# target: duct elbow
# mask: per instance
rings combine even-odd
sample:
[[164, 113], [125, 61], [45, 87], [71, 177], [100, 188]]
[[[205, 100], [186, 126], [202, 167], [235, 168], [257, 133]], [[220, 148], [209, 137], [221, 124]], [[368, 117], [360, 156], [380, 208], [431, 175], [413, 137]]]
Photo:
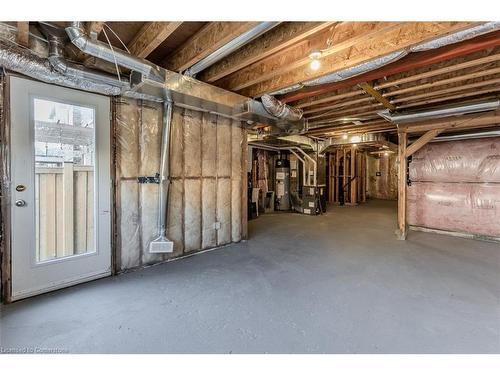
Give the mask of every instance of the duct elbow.
[[265, 93], [261, 98], [263, 106], [268, 113], [278, 118], [289, 121], [297, 121], [301, 120], [303, 115], [303, 111], [299, 109], [294, 108], [281, 102], [272, 96]]

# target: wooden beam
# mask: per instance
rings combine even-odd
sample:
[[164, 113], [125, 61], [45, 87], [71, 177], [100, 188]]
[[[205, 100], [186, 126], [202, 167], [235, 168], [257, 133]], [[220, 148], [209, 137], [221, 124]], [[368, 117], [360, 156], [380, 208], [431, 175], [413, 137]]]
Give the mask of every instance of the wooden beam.
[[412, 100], [435, 96], [454, 92], [461, 91], [474, 88], [481, 88], [485, 86], [491, 85], [495, 85], [500, 83], [500, 77], [495, 79], [487, 80], [460, 86], [438, 90], [410, 96], [405, 97], [401, 97], [390, 101], [394, 104], [398, 103], [405, 102]]
[[371, 81], [387, 76], [408, 71], [473, 53], [484, 49], [493, 48], [500, 45], [500, 31], [498, 31], [447, 46], [434, 50], [413, 53], [405, 57], [398, 61], [389, 64], [383, 67], [355, 77], [338, 82], [305, 88], [281, 97], [279, 99], [286, 103], [320, 95], [336, 90], [357, 85], [362, 82]]
[[398, 171], [398, 229], [396, 233], [399, 240], [406, 240], [407, 233], [406, 208], [406, 203], [407, 168], [406, 148], [407, 148], [407, 132], [398, 132], [398, 156], [399, 160]]
[[492, 111], [476, 114], [471, 114], [426, 121], [422, 121], [413, 123], [399, 125], [399, 129], [407, 133], [418, 133], [425, 132], [436, 129], [442, 129], [447, 131], [452, 130], [456, 130], [471, 129], [490, 126], [497, 126], [500, 122], [500, 110]]
[[362, 83], [361, 82], [358, 86], [364, 90], [365, 92], [371, 96], [385, 107], [388, 109], [393, 111], [396, 110], [396, 106], [395, 106], [388, 101], [381, 93], [374, 89], [372, 85], [366, 82]]
[[198, 79], [207, 82], [214, 82], [232, 73], [271, 55], [327, 28], [331, 28], [336, 22], [284, 22], [258, 38], [244, 46], [199, 74]]
[[299, 108], [303, 108], [307, 107], [339, 100], [342, 99], [365, 94], [363, 90], [359, 89], [345, 93], [339, 94], [335, 94], [329, 93], [318, 97], [305, 99], [297, 102], [293, 104], [294, 107]]
[[494, 54], [489, 56], [483, 57], [457, 64], [448, 66], [438, 69], [436, 69], [402, 78], [391, 81], [388, 81], [375, 86], [377, 90], [385, 88], [403, 84], [414, 81], [436, 76], [438, 75], [445, 74], [459, 70], [477, 66], [478, 65], [486, 64], [491, 62], [500, 61], [500, 54]]
[[181, 26], [183, 22], [147, 22], [139, 31], [128, 45], [128, 48], [131, 54], [141, 58], [145, 58], [152, 52], [162, 43], [175, 31]]
[[445, 128], [440, 128], [442, 129], [436, 129], [430, 130], [425, 133], [421, 136], [414, 142], [409, 145], [406, 150], [406, 157], [409, 157], [424, 146], [442, 132], [443, 132]]
[[327, 103], [327, 104], [312, 108], [306, 111], [304, 111], [304, 114], [308, 114], [329, 110], [339, 108], [347, 107], [356, 104], [358, 104], [366, 102], [373, 102], [374, 100], [371, 96], [367, 96], [365, 97], [356, 99], [342, 102], [338, 102], [331, 104], [332, 103]]
[[437, 86], [441, 86], [449, 84], [482, 77], [490, 75], [494, 75], [500, 73], [500, 67], [496, 67], [498, 68], [489, 69], [462, 75], [446, 79], [438, 80], [431, 82], [413, 86], [397, 90], [387, 92], [382, 95], [385, 97], [394, 96], [410, 92], [433, 88]]
[[322, 51], [322, 60], [341, 51], [348, 53], [348, 50], [357, 44], [365, 40], [369, 40], [377, 35], [381, 35], [389, 31], [397, 29], [398, 23], [382, 22], [342, 22], [334, 26], [334, 30], [326, 30], [290, 47], [236, 72], [217, 82], [217, 85], [233, 91], [238, 91], [292, 71], [299, 70], [309, 75], [313, 73], [307, 67], [310, 62], [309, 54], [311, 50], [318, 49]]
[[17, 36], [17, 42], [25, 47], [29, 47], [29, 22], [17, 22], [17, 27], [18, 31]]
[[[363, 114], [370, 113], [374, 113], [383, 109], [379, 107], [383, 104], [377, 103], [373, 103], [375, 104], [366, 105], [359, 107], [350, 108], [346, 108], [340, 111], [336, 110], [329, 111], [312, 116], [307, 117], [308, 121], [315, 119], [322, 118], [326, 117], [331, 118], [349, 115], [355, 115], [365, 113]], [[362, 112], [368, 109], [371, 112]]]
[[[239, 91], [242, 95], [253, 97], [285, 88], [298, 83], [311, 80], [332, 73], [364, 63], [377, 58], [421, 43], [426, 42], [451, 33], [460, 31], [477, 25], [477, 23], [467, 22], [410, 22], [406, 23], [400, 23], [398, 27], [383, 33], [377, 37], [366, 39], [361, 39], [350, 48], [341, 52], [321, 57], [321, 66], [315, 71], [300, 66], [288, 71], [288, 65], [280, 65], [278, 69], [270, 65], [267, 70], [276, 71], [278, 75], [273, 72], [272, 77], [268, 79], [265, 74], [257, 73], [267, 78], [263, 82], [260, 78], [258, 83]], [[248, 81], [248, 74], [239, 76], [238, 81]], [[235, 90], [235, 86], [231, 83], [227, 88]], [[287, 72], [281, 74], [282, 69], [287, 69]]]
[[180, 72], [185, 70], [241, 34], [256, 26], [259, 22], [210, 22], [199, 31], [185, 43], [170, 55], [164, 63], [164, 67], [168, 69]]
[[421, 101], [399, 106], [398, 105], [398, 109], [402, 109], [416, 107], [426, 105], [433, 103], [437, 103], [457, 99], [463, 99], [469, 97], [476, 96], [484, 94], [493, 94], [496, 92], [500, 91], [500, 87], [491, 87], [493, 88], [488, 88], [484, 90], [475, 90], [471, 92], [461, 93], [455, 95], [449, 96], [445, 96], [432, 99], [428, 99]]

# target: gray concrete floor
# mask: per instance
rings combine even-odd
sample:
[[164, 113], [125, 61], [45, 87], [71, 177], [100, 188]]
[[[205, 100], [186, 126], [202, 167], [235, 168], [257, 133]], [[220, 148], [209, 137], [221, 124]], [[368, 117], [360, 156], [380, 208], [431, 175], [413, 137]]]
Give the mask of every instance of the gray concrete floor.
[[406, 242], [396, 240], [394, 234], [396, 208], [394, 202], [373, 201], [358, 207], [331, 207], [325, 216], [312, 217], [295, 214], [271, 214], [250, 222], [250, 240], [196, 256], [122, 275], [93, 282], [22, 301], [3, 307], [0, 336], [2, 347], [63, 349], [70, 352], [123, 353], [399, 353], [500, 353], [500, 246], [496, 243], [482, 242], [429, 233], [411, 232]]

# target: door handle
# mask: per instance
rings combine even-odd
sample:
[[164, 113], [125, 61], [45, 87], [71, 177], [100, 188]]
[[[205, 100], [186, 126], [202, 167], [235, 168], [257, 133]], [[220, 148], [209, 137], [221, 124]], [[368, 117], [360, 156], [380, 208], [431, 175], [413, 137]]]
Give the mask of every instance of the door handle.
[[15, 201], [15, 205], [18, 207], [22, 207], [26, 206], [26, 201], [21, 199]]

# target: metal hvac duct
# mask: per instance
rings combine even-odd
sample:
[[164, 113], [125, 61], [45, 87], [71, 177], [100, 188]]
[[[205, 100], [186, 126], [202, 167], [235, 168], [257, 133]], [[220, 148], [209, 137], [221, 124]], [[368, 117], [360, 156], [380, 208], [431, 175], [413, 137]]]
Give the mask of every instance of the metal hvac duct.
[[303, 115], [303, 110], [294, 108], [281, 102], [277, 99], [270, 95], [264, 94], [261, 98], [263, 105], [267, 112], [276, 117], [287, 120], [292, 121], [297, 121], [301, 119]]
[[81, 22], [77, 21], [71, 23], [71, 25], [65, 29], [67, 34], [74, 45], [83, 52], [90, 55], [132, 70], [147, 75], [149, 79], [156, 80], [160, 82], [164, 79], [160, 67], [132, 55], [119, 49], [114, 48], [97, 40], [94, 40], [87, 36], [81, 26]]
[[102, 82], [89, 80], [77, 75], [73, 76], [63, 74], [55, 70], [47, 59], [40, 57], [29, 50], [7, 42], [0, 40], [0, 65], [6, 69], [25, 75], [43, 82], [82, 90], [112, 96], [120, 95], [122, 92], [121, 88], [116, 86], [107, 84]]
[[266, 32], [278, 25], [281, 22], [261, 22], [256, 26], [233, 39], [229, 42], [192, 66], [183, 73], [188, 76], [193, 77], [198, 73], [212, 65], [220, 60]]
[[48, 41], [48, 59], [52, 67], [58, 72], [66, 76], [101, 83], [119, 88], [121, 92], [125, 90], [130, 89], [130, 85], [127, 79], [120, 80], [114, 76], [101, 72], [89, 69], [83, 66], [69, 62], [64, 58], [64, 45], [67, 38], [66, 34], [60, 29], [47, 24], [42, 23], [41, 28]]

